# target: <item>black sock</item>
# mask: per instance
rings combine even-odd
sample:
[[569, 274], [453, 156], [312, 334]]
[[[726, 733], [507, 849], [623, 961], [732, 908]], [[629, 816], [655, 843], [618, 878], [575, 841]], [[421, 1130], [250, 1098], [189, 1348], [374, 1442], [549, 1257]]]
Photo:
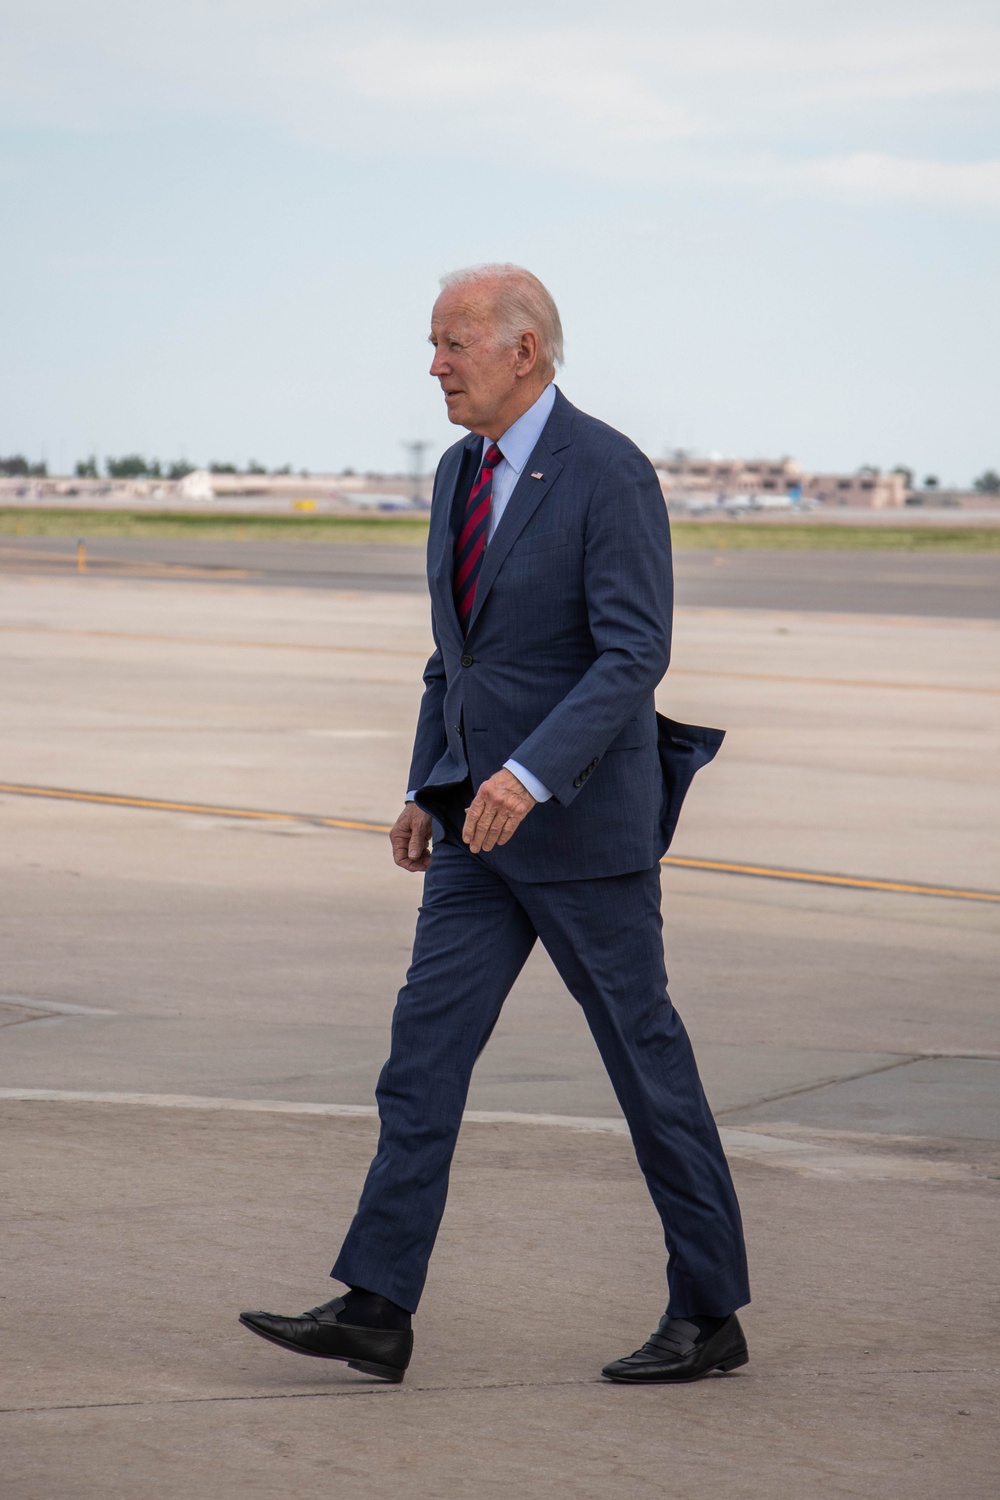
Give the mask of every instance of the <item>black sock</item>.
[[340, 1317], [344, 1322], [355, 1326], [391, 1330], [405, 1330], [411, 1327], [411, 1316], [409, 1312], [389, 1299], [360, 1287], [351, 1287], [344, 1298], [345, 1305]]
[[703, 1338], [712, 1337], [728, 1320], [731, 1314], [720, 1317], [715, 1317], [704, 1315], [692, 1315], [684, 1320], [698, 1327], [699, 1335]]

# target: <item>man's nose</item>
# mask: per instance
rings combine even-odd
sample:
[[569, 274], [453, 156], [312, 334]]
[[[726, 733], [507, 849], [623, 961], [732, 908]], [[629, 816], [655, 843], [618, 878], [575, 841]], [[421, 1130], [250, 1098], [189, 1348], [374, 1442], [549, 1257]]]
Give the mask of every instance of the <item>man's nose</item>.
[[440, 350], [436, 350], [431, 364], [429, 372], [431, 376], [439, 378], [447, 371], [447, 362], [444, 358]]

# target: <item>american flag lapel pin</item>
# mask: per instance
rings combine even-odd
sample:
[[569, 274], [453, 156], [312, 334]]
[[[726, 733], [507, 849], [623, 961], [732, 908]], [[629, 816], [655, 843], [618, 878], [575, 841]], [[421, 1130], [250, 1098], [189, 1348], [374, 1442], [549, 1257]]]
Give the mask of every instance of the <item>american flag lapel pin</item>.
[[530, 477], [535, 480], [540, 480], [544, 477], [542, 472], [533, 472]]

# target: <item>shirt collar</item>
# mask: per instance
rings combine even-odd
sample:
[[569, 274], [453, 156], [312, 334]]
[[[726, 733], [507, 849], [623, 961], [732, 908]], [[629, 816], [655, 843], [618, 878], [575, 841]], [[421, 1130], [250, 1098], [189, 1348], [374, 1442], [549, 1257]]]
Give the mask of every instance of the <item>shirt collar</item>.
[[[554, 382], [550, 382], [532, 406], [525, 411], [496, 442], [505, 461], [516, 474], [520, 473], [538, 442], [555, 403], [556, 389]], [[483, 439], [483, 452], [489, 443], [489, 439]]]

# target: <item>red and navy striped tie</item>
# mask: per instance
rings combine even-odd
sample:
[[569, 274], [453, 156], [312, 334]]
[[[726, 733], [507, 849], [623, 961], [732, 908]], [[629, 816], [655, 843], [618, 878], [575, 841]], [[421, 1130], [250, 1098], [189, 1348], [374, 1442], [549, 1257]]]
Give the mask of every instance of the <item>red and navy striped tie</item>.
[[493, 471], [503, 457], [496, 444], [491, 444], [486, 451], [478, 476], [470, 492], [463, 521], [456, 544], [453, 588], [456, 608], [463, 633], [467, 633], [469, 622], [475, 601], [476, 587], [484, 555], [491, 508]]

